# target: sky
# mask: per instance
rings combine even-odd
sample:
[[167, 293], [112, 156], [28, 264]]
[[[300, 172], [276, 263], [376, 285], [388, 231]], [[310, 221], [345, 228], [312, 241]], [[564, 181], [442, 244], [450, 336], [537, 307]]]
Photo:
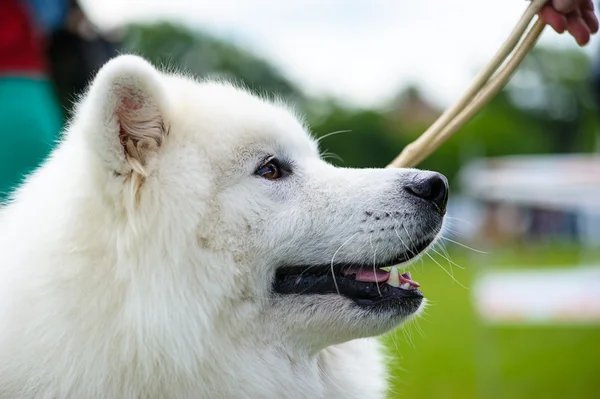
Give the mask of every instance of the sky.
[[[413, 83], [422, 89], [427, 98], [442, 107], [447, 107], [464, 91], [476, 73], [493, 55], [508, 35], [529, 3], [524, 0], [281, 0], [83, 0], [82, 4], [90, 19], [101, 27], [112, 28], [131, 22], [170, 20], [226, 38], [269, 60], [309, 95], [334, 96], [350, 104], [358, 106], [378, 106], [389, 100], [403, 87]], [[574, 40], [566, 35], [558, 35], [547, 27], [540, 40], [541, 45], [576, 48]], [[594, 39], [585, 50], [593, 57], [600, 47]]]

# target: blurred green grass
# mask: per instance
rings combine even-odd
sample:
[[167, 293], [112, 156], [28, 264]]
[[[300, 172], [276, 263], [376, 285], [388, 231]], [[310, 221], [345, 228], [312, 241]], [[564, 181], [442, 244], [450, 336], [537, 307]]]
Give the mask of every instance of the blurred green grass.
[[[422, 284], [422, 289], [430, 303], [422, 317], [385, 336], [392, 372], [390, 398], [416, 397], [420, 398], [451, 399], [483, 398], [487, 399], [574, 398], [581, 399], [600, 398], [600, 326], [554, 326], [492, 327], [481, 324], [475, 313], [469, 289], [477, 272], [485, 268], [495, 267], [500, 268], [572, 266], [585, 262], [576, 248], [554, 248], [507, 249], [487, 255], [468, 254], [463, 251], [452, 253], [451, 259], [465, 269], [452, 267], [454, 276], [465, 288], [454, 282], [450, 276], [429, 259], [413, 266], [412, 276]], [[435, 256], [436, 260], [450, 272], [450, 266], [445, 259]], [[594, 254], [589, 263], [600, 258]]]

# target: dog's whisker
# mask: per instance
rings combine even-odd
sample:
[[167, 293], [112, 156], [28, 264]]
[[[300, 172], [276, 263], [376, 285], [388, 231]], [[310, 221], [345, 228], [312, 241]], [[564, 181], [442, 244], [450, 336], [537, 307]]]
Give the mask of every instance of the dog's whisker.
[[474, 227], [473, 223], [465, 219], [451, 216], [449, 215], [447, 215], [444, 217], [450, 221], [455, 221], [467, 224], [468, 225], [471, 227]]
[[[424, 332], [419, 323], [417, 322], [421, 319], [419, 318], [415, 318], [415, 322], [414, 324], [416, 329], [422, 337], [424, 336]], [[424, 311], [423, 312], [424, 314]]]
[[[440, 242], [436, 242], [431, 248], [433, 251], [444, 259], [447, 260], [451, 273], [454, 274], [453, 265], [453, 264], [457, 266], [459, 269], [464, 270], [464, 267], [461, 266], [452, 261], [450, 256], [446, 249]], [[435, 248], [435, 247], [439, 247], [441, 249], [442, 253], [438, 252]]]
[[331, 271], [335, 287], [338, 294], [339, 296], [340, 294], [339, 287], [337, 283], [336, 277], [334, 271], [334, 261], [335, 257], [340, 250], [345, 245], [351, 240], [352, 240], [358, 233], [359, 232], [355, 233], [344, 242], [343, 242], [333, 255], [331, 262]]
[[400, 348], [398, 344], [398, 339], [397, 334], [393, 333], [392, 335], [391, 333], [391, 340], [394, 345], [395, 348], [398, 353], [400, 352]]
[[444, 223], [443, 230], [444, 232], [449, 234], [453, 234], [457, 236], [461, 236], [461, 233], [456, 229], [449, 223], [445, 224]]
[[449, 252], [448, 251], [444, 242], [440, 241], [437, 241], [436, 244], [437, 245], [441, 248], [445, 255], [446, 255], [450, 258]]
[[383, 296], [380, 289], [376, 271], [376, 251], [373, 245], [372, 238], [372, 234], [370, 234], [369, 237], [370, 244], [373, 251], [373, 272], [375, 277], [377, 289], [379, 294], [379, 296]]
[[341, 157], [337, 154], [327, 151], [322, 153], [321, 154], [321, 158], [324, 160], [333, 158], [338, 160], [342, 163], [346, 163], [345, 162], [342, 157]]
[[441, 239], [445, 240], [460, 246], [475, 252], [488, 255], [490, 253], [488, 252], [487, 252], [475, 249], [459, 242], [443, 236], [440, 236]]
[[452, 268], [452, 264], [453, 265], [463, 270], [464, 270], [464, 267], [461, 266], [456, 263], [449, 258], [449, 256], [446, 256], [439, 252], [433, 247], [430, 247], [431, 251], [435, 252], [435, 253], [443, 258], [448, 261], [450, 267]]
[[449, 258], [435, 250], [434, 246], [432, 246], [431, 249], [433, 252], [440, 256], [447, 261], [449, 268], [451, 273], [454, 274], [453, 266]]
[[[405, 232], [409, 239], [413, 249], [414, 247], [415, 249], [415, 245], [410, 234], [404, 225], [403, 223], [402, 226]], [[416, 256], [418, 254], [413, 251], [409, 249], [410, 253]]]
[[[394, 232], [402, 244], [409, 253], [413, 255], [416, 255], [412, 249], [403, 241], [398, 232], [395, 225], [393, 227]], [[394, 221], [396, 223], [400, 224], [404, 229], [406, 232], [406, 229], [402, 223], [398, 223], [398, 220], [394, 217], [392, 212], [379, 210], [381, 212], [387, 212]]]
[[403, 223], [402, 226], [408, 237], [412, 245], [414, 246], [414, 243], [410, 234], [404, 225]]
[[406, 323], [401, 329], [405, 338], [406, 342], [413, 348], [415, 348], [415, 345], [412, 336], [412, 332], [410, 329], [410, 323]]
[[447, 259], [450, 259], [451, 257], [446, 247], [442, 241], [437, 241], [434, 243], [434, 247], [438, 247], [442, 252]]
[[467, 289], [469, 288], [465, 286], [458, 281], [454, 276], [454, 275], [449, 272], [438, 262], [428, 253], [426, 251], [425, 254], [447, 274], [451, 277], [454, 282], [455, 282], [460, 286], [465, 289]]
[[445, 233], [448, 233], [453, 235], [457, 237], [465, 237], [465, 233], [461, 232], [459, 228], [455, 225], [453, 220], [448, 220], [444, 223], [442, 231]]
[[411, 250], [402, 239], [397, 231], [395, 225], [393, 229], [394, 230], [394, 234], [395, 233], [399, 240], [407, 251], [409, 251], [412, 255], [412, 251]]
[[340, 131], [335, 131], [325, 134], [324, 135], [317, 138], [316, 141], [319, 145], [321, 141], [328, 137], [335, 135], [345, 133], [349, 133], [353, 131], [349, 130], [338, 130]]

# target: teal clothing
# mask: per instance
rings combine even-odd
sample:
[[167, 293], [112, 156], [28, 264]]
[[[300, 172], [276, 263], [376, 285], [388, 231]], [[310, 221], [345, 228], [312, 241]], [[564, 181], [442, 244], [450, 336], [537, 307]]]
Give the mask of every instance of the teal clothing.
[[24, 179], [29, 174], [43, 162], [56, 144], [63, 124], [63, 117], [51, 82], [42, 78], [14, 77], [0, 77], [0, 204], [8, 198], [10, 194]]

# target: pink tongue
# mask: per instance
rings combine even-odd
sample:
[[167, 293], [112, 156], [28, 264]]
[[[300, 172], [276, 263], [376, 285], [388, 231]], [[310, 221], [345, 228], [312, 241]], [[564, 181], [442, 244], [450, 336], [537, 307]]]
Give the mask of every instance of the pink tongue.
[[390, 273], [380, 269], [376, 269], [364, 267], [358, 267], [354, 268], [350, 268], [344, 271], [344, 275], [356, 274], [355, 279], [356, 281], [365, 282], [384, 282], [389, 279]]
[[[355, 280], [361, 282], [377, 282], [375, 283], [385, 282], [390, 278], [390, 272], [387, 272], [381, 269], [376, 269], [364, 267], [353, 267], [345, 270], [343, 272], [344, 275], [350, 275], [355, 274]], [[420, 287], [419, 283], [411, 279], [410, 271], [399, 275], [399, 280], [401, 284], [407, 283], [414, 287]]]
[[403, 274], [400, 274], [399, 279], [402, 284], [407, 283], [414, 287], [420, 287], [420, 285], [419, 283], [412, 280], [411, 277], [410, 272], [407, 272]]

